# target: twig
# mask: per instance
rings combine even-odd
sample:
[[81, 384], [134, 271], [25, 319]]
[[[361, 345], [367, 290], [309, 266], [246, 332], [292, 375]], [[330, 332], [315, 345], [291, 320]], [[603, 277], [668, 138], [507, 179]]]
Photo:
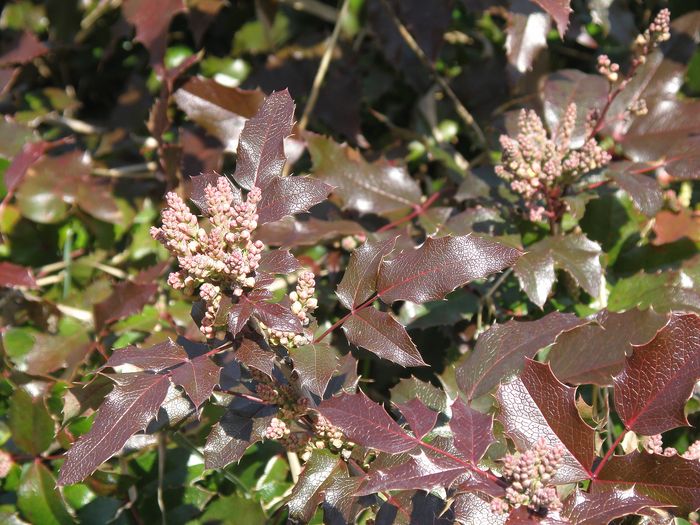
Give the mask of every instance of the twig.
[[299, 476], [301, 472], [301, 467], [299, 459], [297, 454], [292, 451], [288, 451], [286, 455], [287, 455], [288, 463], [290, 468], [290, 472], [292, 479], [295, 484], [298, 482]]
[[384, 232], [411, 220], [425, 213], [430, 207], [440, 196], [440, 192], [438, 191], [431, 195], [425, 202], [420, 205], [416, 205], [412, 213], [385, 225], [378, 229], [377, 232]]
[[487, 142], [483, 132], [471, 114], [462, 103], [444, 78], [436, 71], [434, 66], [408, 30], [398, 17], [392, 7], [387, 0], [381, 0], [381, 1], [397, 28], [402, 38], [408, 46], [431, 73], [437, 82], [454, 105], [458, 115], [463, 121], [473, 132], [478, 141], [483, 148], [487, 150]]
[[161, 512], [161, 522], [163, 525], [167, 525], [166, 510], [163, 493], [164, 489], [165, 464], [166, 456], [166, 434], [163, 432], [159, 432], [157, 437], [158, 441], [158, 475], [157, 498], [158, 505]]
[[322, 57], [314, 79], [311, 91], [298, 126], [300, 132], [305, 130], [308, 124], [310, 115], [316, 105], [320, 90], [326, 74], [336, 45], [342, 28], [342, 24], [348, 12], [350, 1], [344, 0], [343, 4], [336, 20], [335, 26]]
[[328, 22], [335, 22], [338, 17], [338, 11], [334, 8], [325, 4], [324, 4], [317, 0], [280, 0], [280, 3], [288, 5], [296, 10], [306, 12]]
[[151, 178], [158, 168], [158, 164], [154, 162], [145, 163], [125, 166], [117, 168], [93, 168], [92, 173], [94, 175], [116, 178], [120, 177], [143, 178]]

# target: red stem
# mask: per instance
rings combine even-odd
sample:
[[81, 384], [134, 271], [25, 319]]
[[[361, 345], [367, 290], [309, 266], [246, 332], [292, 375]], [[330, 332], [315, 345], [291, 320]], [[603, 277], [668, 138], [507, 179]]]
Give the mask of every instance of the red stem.
[[439, 198], [441, 192], [434, 192], [423, 204], [414, 206], [414, 211], [408, 215], [383, 226], [377, 230], [377, 233], [388, 231], [399, 225], [409, 221], [425, 213], [430, 206]]
[[600, 462], [594, 470], [591, 477], [595, 480], [604, 466], [613, 455], [617, 447], [621, 442], [625, 436], [628, 430], [624, 430], [617, 438]]
[[377, 298], [377, 294], [375, 294], [366, 301], [360, 305], [354, 308], [348, 313], [340, 319], [324, 332], [314, 340], [314, 343], [317, 343], [321, 341], [328, 335], [341, 325], [356, 313], [372, 304]]

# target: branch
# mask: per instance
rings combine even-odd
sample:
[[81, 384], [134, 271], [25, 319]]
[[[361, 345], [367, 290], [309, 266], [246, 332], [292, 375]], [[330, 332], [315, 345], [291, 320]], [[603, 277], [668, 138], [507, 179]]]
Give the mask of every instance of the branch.
[[389, 13], [390, 17], [397, 28], [402, 38], [409, 47], [433, 76], [455, 107], [457, 113], [467, 127], [471, 129], [477, 140], [484, 149], [488, 149], [487, 141], [483, 132], [471, 114], [462, 103], [444, 78], [436, 71], [434, 66], [408, 30], [398, 17], [390, 4], [387, 0], [380, 0]]

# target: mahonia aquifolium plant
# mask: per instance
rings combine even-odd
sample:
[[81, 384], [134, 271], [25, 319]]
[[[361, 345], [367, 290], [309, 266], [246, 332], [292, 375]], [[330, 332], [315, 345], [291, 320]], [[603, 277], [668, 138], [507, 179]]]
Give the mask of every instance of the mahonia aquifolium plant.
[[[608, 80], [610, 87], [607, 106], [601, 112], [594, 108], [587, 113], [585, 125], [585, 138], [582, 147], [572, 148], [572, 137], [576, 124], [578, 107], [575, 103], [569, 104], [558, 129], [552, 134], [548, 133], [542, 121], [535, 111], [522, 109], [518, 119], [518, 134], [513, 138], [507, 135], [501, 135], [502, 161], [495, 169], [497, 175], [510, 183], [511, 189], [523, 198], [527, 217], [532, 221], [549, 220], [552, 224], [559, 219], [565, 207], [560, 200], [569, 186], [584, 176], [607, 166], [612, 158], [611, 154], [599, 145], [596, 135], [601, 130], [609, 105], [627, 86], [640, 66], [645, 63], [646, 58], [653, 49], [670, 38], [670, 11], [662, 9], [646, 31], [635, 40], [635, 53], [629, 73], [624, 78], [620, 78], [620, 66], [605, 55], [598, 56], [598, 72]], [[636, 97], [627, 109], [627, 113], [637, 116], [647, 114], [646, 100]]]
[[[206, 217], [209, 229], [205, 229], [183, 200], [175, 193], [171, 192], [166, 195], [167, 208], [162, 212], [162, 226], [150, 229], [152, 237], [162, 243], [176, 258], [181, 269], [168, 275], [168, 285], [190, 294], [199, 288], [199, 295], [205, 306], [205, 313], [200, 325], [201, 332], [208, 337], [214, 336], [215, 324], [222, 297], [238, 298], [246, 291], [253, 290], [258, 282], [257, 271], [264, 247], [263, 241], [252, 239], [258, 224], [257, 206], [261, 197], [261, 190], [255, 186], [249, 191], [245, 201], [236, 203], [231, 183], [224, 177], [218, 177], [216, 185], [208, 184], [205, 189]], [[289, 294], [291, 311], [306, 328], [310, 322], [310, 314], [316, 309], [317, 301], [314, 296], [315, 280], [312, 272], [302, 271], [298, 278], [296, 290]], [[260, 322], [260, 327], [271, 344], [292, 347], [302, 346], [310, 341], [310, 336], [303, 333], [287, 332], [273, 329]]]

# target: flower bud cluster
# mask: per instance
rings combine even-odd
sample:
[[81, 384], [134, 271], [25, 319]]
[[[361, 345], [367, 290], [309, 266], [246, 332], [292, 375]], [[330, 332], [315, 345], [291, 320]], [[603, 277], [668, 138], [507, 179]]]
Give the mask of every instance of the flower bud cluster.
[[[663, 447], [661, 434], [656, 434], [658, 435], [649, 436], [642, 439], [642, 446], [645, 451], [651, 454], [657, 454], [667, 456], [673, 456], [678, 455], [678, 451], [673, 447]], [[691, 444], [686, 451], [682, 455], [683, 458], [694, 460], [700, 460], [700, 439]]]
[[547, 205], [549, 193], [561, 184], [572, 181], [578, 177], [607, 165], [611, 159], [610, 155], [600, 147], [594, 138], [588, 139], [580, 149], [571, 149], [571, 139], [575, 126], [577, 111], [576, 106], [573, 102], [568, 107], [555, 138], [549, 136], [539, 116], [534, 111], [521, 110], [518, 122], [519, 133], [514, 139], [504, 134], [500, 138], [503, 154], [501, 164], [495, 167], [497, 175], [510, 183], [511, 188], [522, 196], [526, 203], [530, 219], [534, 221], [542, 220], [548, 212], [543, 204]]
[[346, 440], [342, 432], [336, 427], [331, 424], [327, 419], [319, 414], [313, 426], [314, 435], [311, 440], [307, 443], [306, 449], [302, 455], [302, 459], [307, 460], [310, 456], [313, 449], [327, 449], [342, 456], [346, 461], [351, 456], [353, 448], [355, 444]]
[[169, 275], [168, 284], [176, 289], [181, 289], [187, 293], [193, 293], [195, 288], [201, 285], [200, 296], [207, 307], [201, 328], [206, 336], [213, 336], [213, 326], [222, 292], [240, 297], [244, 290], [255, 286], [256, 273], [264, 246], [262, 241], [252, 241], [252, 233], [257, 227], [257, 205], [261, 198], [261, 190], [256, 187], [249, 192], [244, 202], [234, 203], [234, 194], [231, 185], [225, 177], [219, 177], [215, 185], [209, 185], [205, 188], [206, 216], [211, 227], [207, 230], [201, 227], [196, 216], [192, 214], [185, 202], [175, 193], [171, 192], [166, 195], [167, 206], [162, 213], [162, 226], [150, 228], [152, 237], [162, 243], [177, 259], [181, 270]]
[[653, 49], [661, 43], [669, 40], [671, 36], [670, 31], [670, 11], [665, 8], [658, 13], [645, 32], [639, 35], [635, 41], [635, 57], [633, 60], [633, 65], [640, 65], [646, 62], [646, 58]]
[[522, 453], [508, 454], [504, 457], [503, 474], [504, 479], [510, 483], [504, 499], [497, 498], [492, 501], [491, 510], [497, 513], [506, 513], [511, 508], [526, 506], [535, 512], [548, 511], [558, 511], [563, 507], [554, 486], [549, 485], [561, 462], [564, 452], [564, 447], [560, 445], [553, 447], [549, 446], [544, 438], [540, 438], [532, 448]]
[[[298, 278], [296, 289], [289, 294], [290, 306], [290, 310], [299, 320], [304, 328], [310, 325], [310, 314], [317, 308], [318, 304], [317, 300], [314, 296], [315, 292], [315, 278], [313, 272], [307, 271], [302, 271]], [[260, 323], [261, 327], [265, 333], [268, 340], [272, 345], [279, 345], [284, 346], [289, 349], [303, 346], [310, 343], [312, 339], [311, 334], [288, 332], [271, 329], [262, 323]]]
[[611, 84], [618, 82], [620, 68], [619, 64], [612, 62], [608, 55], [604, 54], [599, 56], [597, 60], [597, 64], [598, 72], [602, 75], [606, 77]]

